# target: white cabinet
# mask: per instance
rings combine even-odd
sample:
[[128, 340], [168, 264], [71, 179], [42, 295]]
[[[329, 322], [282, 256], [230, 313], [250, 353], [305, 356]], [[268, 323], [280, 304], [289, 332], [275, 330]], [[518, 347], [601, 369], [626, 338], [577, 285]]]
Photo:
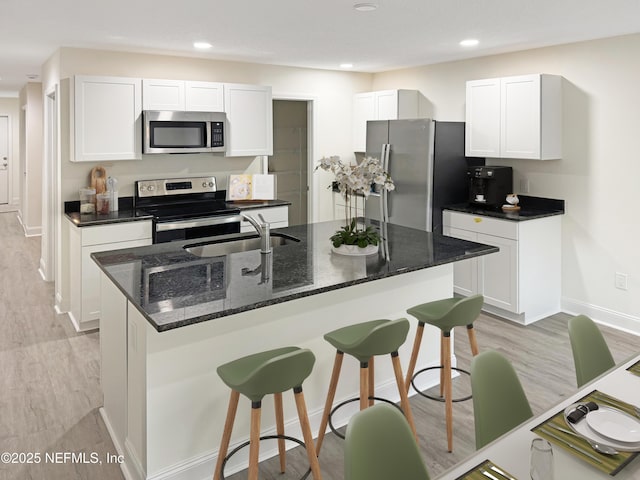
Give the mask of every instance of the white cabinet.
[[100, 316], [100, 270], [90, 256], [94, 252], [104, 251], [148, 245], [152, 244], [152, 231], [151, 222], [146, 220], [96, 226], [78, 227], [71, 222], [69, 223], [70, 293], [70, 300], [71, 306], [69, 315], [77, 331], [83, 331], [97, 328]]
[[545, 160], [562, 158], [562, 101], [561, 97], [562, 77], [554, 75], [533, 74], [528, 75], [469, 81], [466, 86], [466, 127], [465, 150], [467, 156]]
[[75, 76], [74, 83], [73, 129], [74, 135], [74, 150], [71, 160], [76, 162], [91, 161], [137, 160], [141, 158], [141, 136], [142, 132], [141, 121], [142, 98], [141, 93], [141, 79], [136, 78], [82, 76]]
[[369, 120], [387, 120], [419, 118], [419, 92], [416, 90], [386, 90], [384, 91], [378, 91], [362, 93], [354, 95], [353, 106], [353, 143], [355, 152], [364, 152], [366, 149], [366, 122]]
[[272, 92], [271, 87], [240, 84], [224, 84], [224, 103], [227, 116], [227, 143], [226, 156], [240, 156], [273, 155], [273, 126], [272, 103]]
[[[284, 205], [283, 206], [243, 209], [242, 212], [254, 217], [260, 222], [259, 215], [262, 215], [265, 221], [270, 224], [270, 229], [288, 227], [288, 206]], [[255, 232], [255, 228], [247, 221], [241, 221], [241, 232]]]
[[526, 325], [560, 311], [561, 275], [561, 216], [553, 216], [519, 222], [444, 210], [443, 215], [444, 235], [499, 247], [499, 252], [454, 263], [454, 292], [460, 295], [467, 296], [478, 293], [483, 294], [485, 298], [484, 310]]
[[143, 110], [195, 111], [220, 112], [224, 111], [223, 83], [157, 79], [143, 79]]

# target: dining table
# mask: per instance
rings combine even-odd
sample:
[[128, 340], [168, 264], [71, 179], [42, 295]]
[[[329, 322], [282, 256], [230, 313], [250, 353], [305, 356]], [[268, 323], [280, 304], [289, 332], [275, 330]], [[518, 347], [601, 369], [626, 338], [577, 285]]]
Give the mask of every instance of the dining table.
[[437, 476], [435, 480], [529, 480], [531, 447], [533, 439], [543, 437], [552, 445], [554, 480], [599, 480], [609, 478], [624, 480], [640, 480], [640, 463], [637, 452], [620, 452], [616, 455], [606, 455], [599, 453], [584, 440], [569, 433], [574, 430], [565, 421], [565, 414], [572, 411], [572, 407], [582, 402], [595, 401], [597, 405], [604, 407], [624, 406], [629, 414], [640, 421], [640, 410], [635, 408], [640, 404], [640, 354], [635, 354], [580, 388], [541, 414], [518, 426], [477, 451], [466, 459]]

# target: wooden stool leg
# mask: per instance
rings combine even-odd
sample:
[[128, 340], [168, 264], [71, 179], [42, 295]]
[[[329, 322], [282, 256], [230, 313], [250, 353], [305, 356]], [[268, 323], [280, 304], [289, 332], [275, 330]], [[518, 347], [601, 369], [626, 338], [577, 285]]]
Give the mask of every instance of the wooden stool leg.
[[444, 352], [445, 348], [445, 337], [444, 332], [441, 332], [440, 341], [440, 367], [441, 365], [440, 372], [440, 397], [444, 397], [445, 377], [445, 359], [444, 361], [445, 354]]
[[221, 471], [224, 460], [227, 454], [238, 404], [240, 393], [232, 389], [231, 393], [221, 443], [218, 454], [216, 466], [214, 473], [213, 480], [220, 480], [222, 473]]
[[419, 322], [417, 327], [416, 334], [414, 341], [413, 348], [408, 367], [405, 382], [405, 386], [407, 393], [411, 386], [411, 381], [414, 374], [415, 369], [423, 335], [424, 331], [424, 323]]
[[417, 441], [418, 439], [413, 417], [411, 408], [409, 403], [408, 396], [404, 383], [401, 366], [398, 354], [398, 352], [393, 352], [391, 356], [394, 372], [401, 400], [401, 407]]
[[260, 437], [261, 402], [252, 402], [251, 411], [250, 440], [249, 465], [248, 474], [248, 480], [258, 480], [259, 447]]
[[469, 324], [468, 326], [467, 324], [467, 331], [469, 339], [471, 349], [473, 356], [474, 356], [478, 355], [479, 351], [476, 338], [475, 330], [473, 326], [473, 324]]
[[[276, 431], [277, 435], [284, 435], [284, 422], [283, 407], [282, 394], [282, 392], [274, 393], [274, 398], [276, 422]], [[286, 457], [285, 438], [278, 438], [278, 447], [280, 463], [280, 473], [285, 473], [286, 467]]]
[[373, 406], [374, 402], [375, 388], [375, 383], [374, 360], [373, 355], [369, 360], [369, 364], [368, 387], [368, 406]]
[[316, 445], [316, 455], [319, 455], [326, 430], [329, 416], [335, 396], [343, 359], [345, 354], [341, 351], [337, 351], [335, 359], [328, 392], [322, 417], [317, 440]]
[[445, 406], [446, 424], [448, 447], [448, 451], [452, 452], [453, 439], [452, 406], [452, 391], [451, 368], [451, 350], [450, 352], [451, 342], [450, 331], [449, 334], [445, 334], [444, 341], [444, 366], [445, 400]]
[[300, 423], [302, 431], [308, 458], [314, 480], [322, 480], [318, 459], [313, 447], [313, 438], [310, 427], [306, 405], [301, 387], [296, 387], [294, 390], [294, 395]]
[[360, 365], [360, 410], [366, 409], [369, 405], [368, 398], [369, 388], [368, 384], [369, 374], [369, 366], [368, 362], [361, 362]]

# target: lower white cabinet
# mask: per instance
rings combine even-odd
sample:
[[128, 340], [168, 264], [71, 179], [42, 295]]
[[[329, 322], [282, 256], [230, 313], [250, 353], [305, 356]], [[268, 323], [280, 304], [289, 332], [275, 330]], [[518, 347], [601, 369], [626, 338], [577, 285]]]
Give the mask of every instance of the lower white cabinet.
[[69, 315], [74, 326], [77, 331], [84, 331], [99, 328], [100, 308], [100, 270], [90, 256], [92, 252], [106, 251], [148, 245], [152, 244], [152, 229], [151, 222], [146, 220], [104, 225], [78, 227], [70, 221], [69, 226], [70, 300], [71, 307]]
[[[280, 228], [288, 226], [288, 208], [287, 204], [282, 206], [257, 208], [253, 209], [242, 210], [242, 212], [254, 217], [260, 222], [260, 217], [257, 215], [262, 215], [265, 221], [270, 224], [270, 229]], [[241, 221], [241, 232], [255, 232], [255, 228], [247, 221]]]
[[525, 325], [559, 312], [561, 291], [561, 216], [553, 216], [523, 221], [506, 220], [445, 210], [443, 214], [443, 231], [445, 235], [489, 245], [496, 246], [501, 250], [496, 253], [454, 263], [454, 293], [466, 296], [478, 293], [483, 294], [485, 302], [484, 310]]

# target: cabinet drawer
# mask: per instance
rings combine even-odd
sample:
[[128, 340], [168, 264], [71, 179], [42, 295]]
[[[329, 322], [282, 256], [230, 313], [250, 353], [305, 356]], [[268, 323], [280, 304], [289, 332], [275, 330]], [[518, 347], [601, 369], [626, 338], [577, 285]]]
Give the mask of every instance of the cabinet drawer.
[[484, 216], [448, 211], [443, 211], [443, 222], [445, 226], [479, 233], [517, 240], [518, 238], [518, 223]]
[[121, 242], [148, 239], [152, 238], [152, 229], [150, 221], [133, 221], [116, 224], [105, 225], [86, 227], [81, 228], [82, 238], [82, 246]]
[[253, 209], [245, 210], [246, 213], [257, 218], [259, 214], [263, 216], [265, 220], [270, 223], [283, 222], [288, 222], [288, 206], [279, 206], [277, 207], [272, 207]]

